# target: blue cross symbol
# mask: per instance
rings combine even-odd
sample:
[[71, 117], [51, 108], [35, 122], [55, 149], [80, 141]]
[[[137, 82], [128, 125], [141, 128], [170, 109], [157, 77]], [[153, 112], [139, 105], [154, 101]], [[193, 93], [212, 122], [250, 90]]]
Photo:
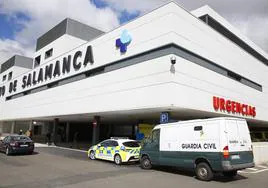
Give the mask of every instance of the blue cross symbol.
[[127, 47], [130, 43], [132, 41], [132, 37], [131, 36], [127, 30], [123, 30], [119, 39], [116, 40], [116, 47], [119, 48], [120, 48], [120, 52], [123, 53], [125, 53], [127, 51]]

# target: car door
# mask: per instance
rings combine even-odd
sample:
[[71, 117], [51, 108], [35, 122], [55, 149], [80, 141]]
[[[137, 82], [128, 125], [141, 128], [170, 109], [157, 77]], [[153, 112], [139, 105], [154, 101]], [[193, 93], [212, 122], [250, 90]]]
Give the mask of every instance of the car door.
[[0, 149], [1, 151], [5, 151], [6, 150], [6, 146], [8, 145], [10, 138], [10, 136], [8, 136], [4, 138], [3, 141], [0, 142]]
[[108, 143], [108, 147], [105, 148], [107, 160], [113, 161], [114, 159], [115, 151], [117, 146], [119, 145], [117, 141], [113, 140], [112, 140]]
[[106, 159], [106, 149], [109, 144], [109, 140], [106, 140], [97, 145], [97, 148], [98, 152], [96, 152], [96, 158], [102, 159]]
[[159, 161], [160, 153], [159, 149], [160, 141], [160, 129], [157, 129], [153, 130], [153, 131], [151, 135], [151, 139], [150, 137], [149, 142], [145, 147], [146, 147], [146, 152], [149, 156], [152, 163], [153, 164], [159, 165]]

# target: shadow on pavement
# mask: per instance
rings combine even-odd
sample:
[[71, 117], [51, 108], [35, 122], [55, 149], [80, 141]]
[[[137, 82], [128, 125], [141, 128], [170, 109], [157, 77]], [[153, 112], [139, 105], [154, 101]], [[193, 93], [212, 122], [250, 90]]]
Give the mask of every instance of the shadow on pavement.
[[[154, 170], [170, 173], [185, 176], [192, 177], [199, 181], [196, 176], [194, 171], [193, 170], [181, 169], [174, 167], [168, 167], [164, 166], [166, 167], [154, 167]], [[212, 181], [223, 183], [233, 182], [236, 181], [248, 179], [248, 178], [239, 174], [236, 177], [232, 178], [226, 177], [221, 174], [221, 173], [216, 173]]]
[[10, 156], [14, 156], [12, 157], [17, 156], [25, 156], [38, 155], [39, 153], [35, 151], [31, 154], [23, 153], [15, 153], [8, 155]]
[[114, 165], [120, 167], [140, 167], [140, 165], [139, 161], [138, 161], [134, 162], [136, 161], [128, 162], [124, 163], [120, 165], [116, 165], [114, 161], [110, 161], [106, 160], [96, 159], [92, 160], [88, 158], [89, 161], [92, 162], [101, 163]]

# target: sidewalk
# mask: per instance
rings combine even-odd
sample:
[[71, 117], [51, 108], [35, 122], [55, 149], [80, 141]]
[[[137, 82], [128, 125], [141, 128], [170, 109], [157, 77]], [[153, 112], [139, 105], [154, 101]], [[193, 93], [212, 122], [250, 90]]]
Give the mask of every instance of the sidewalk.
[[37, 147], [51, 147], [46, 144], [38, 143], [34, 143], [34, 146]]
[[88, 143], [79, 143], [76, 145], [75, 143], [76, 147], [73, 147], [74, 144], [70, 143], [59, 143], [55, 145], [53, 144], [54, 145], [50, 145], [42, 143], [35, 143], [35, 146], [36, 148], [41, 147], [51, 147], [60, 148], [73, 150], [82, 151], [87, 151], [89, 148], [90, 147]]

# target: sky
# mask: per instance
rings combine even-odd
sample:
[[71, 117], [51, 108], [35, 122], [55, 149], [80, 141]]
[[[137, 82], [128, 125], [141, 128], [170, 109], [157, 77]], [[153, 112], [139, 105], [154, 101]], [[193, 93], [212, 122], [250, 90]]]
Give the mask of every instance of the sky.
[[[5, 61], [15, 54], [18, 54], [32, 57], [35, 49], [36, 39], [58, 23], [67, 17], [72, 18], [107, 32], [117, 27], [170, 1], [171, 0], [37, 0], [0, 0], [0, 63]], [[211, 7], [245, 35], [264, 50], [268, 52], [268, 0], [175, 0], [181, 5], [190, 11], [207, 4]]]

